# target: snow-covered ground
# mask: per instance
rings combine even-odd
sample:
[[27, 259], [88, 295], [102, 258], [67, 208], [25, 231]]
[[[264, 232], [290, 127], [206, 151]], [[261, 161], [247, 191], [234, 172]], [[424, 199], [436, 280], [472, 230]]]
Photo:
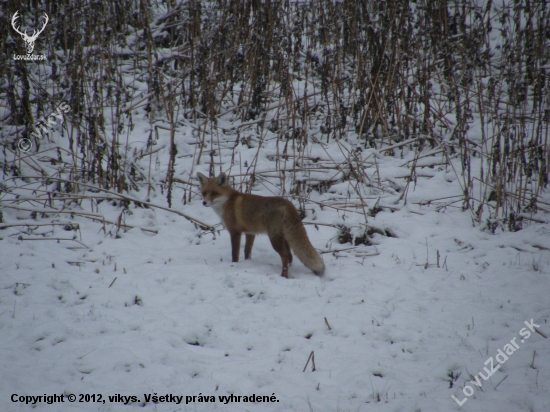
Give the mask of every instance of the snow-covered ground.
[[[121, 410], [184, 411], [542, 411], [550, 410], [550, 342], [523, 322], [534, 323], [539, 331], [550, 336], [550, 224], [534, 222], [522, 231], [492, 234], [473, 224], [471, 213], [453, 205], [420, 205], [421, 201], [460, 194], [452, 174], [445, 169], [425, 168], [427, 174], [410, 187], [406, 205], [386, 207], [368, 222], [393, 236], [373, 235], [373, 246], [338, 244], [336, 224], [346, 224], [355, 232], [365, 217], [360, 213], [308, 205], [307, 230], [314, 246], [321, 251], [327, 267], [325, 279], [318, 278], [297, 260], [290, 269], [291, 279], [280, 278], [280, 259], [265, 236], [257, 237], [251, 260], [231, 263], [228, 232], [205, 233], [177, 214], [154, 208], [138, 208], [132, 202], [124, 222], [137, 228], [116, 233], [116, 228], [76, 216], [80, 231], [66, 231], [63, 225], [4, 227], [0, 232], [0, 405], [2, 411], [117, 411]], [[175, 200], [174, 209], [213, 225], [219, 222], [213, 210], [203, 207], [197, 195], [188, 205]], [[378, 169], [383, 181], [397, 181], [406, 159], [379, 156]], [[64, 394], [64, 403], [25, 405], [25, 396]], [[29, 212], [4, 209], [4, 225], [30, 223]], [[323, 194], [311, 193], [315, 202], [347, 195], [342, 182]], [[96, 212], [114, 222], [121, 208], [104, 201]], [[68, 215], [49, 215], [35, 223], [68, 223]], [[260, 153], [259, 168], [268, 169], [269, 150]], [[255, 192], [267, 195], [275, 189], [257, 184]], [[158, 192], [150, 202], [165, 205], [165, 198]], [[184, 157], [178, 161], [179, 171], [191, 169]], [[239, 145], [243, 158], [257, 150]], [[252, 395], [264, 397], [271, 402], [249, 402]], [[160, 400], [154, 404], [152, 396], [174, 395]], [[68, 395], [76, 395], [75, 403], [69, 403]], [[477, 376], [480, 388], [470, 382]]]

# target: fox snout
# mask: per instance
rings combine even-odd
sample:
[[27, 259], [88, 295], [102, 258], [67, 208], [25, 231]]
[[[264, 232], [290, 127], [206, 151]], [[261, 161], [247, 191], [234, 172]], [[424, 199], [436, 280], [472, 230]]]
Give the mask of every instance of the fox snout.
[[218, 212], [216, 213], [221, 213], [221, 209], [227, 198], [226, 196], [218, 196], [220, 197], [208, 198], [203, 198], [202, 205], [209, 208], [212, 207]]

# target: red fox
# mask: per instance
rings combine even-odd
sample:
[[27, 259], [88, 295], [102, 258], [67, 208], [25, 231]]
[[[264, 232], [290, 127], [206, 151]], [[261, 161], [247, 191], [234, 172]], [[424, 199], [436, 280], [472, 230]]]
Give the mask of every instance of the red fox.
[[239, 192], [228, 185], [227, 177], [225, 173], [213, 178], [209, 178], [198, 172], [197, 177], [202, 187], [201, 192], [204, 206], [212, 207], [221, 218], [231, 237], [232, 255], [232, 262], [238, 262], [241, 237], [242, 233], [246, 234], [245, 252], [244, 250], [245, 259], [250, 259], [252, 249], [256, 234], [267, 233], [274, 249], [280, 255], [282, 262], [282, 276], [288, 279], [288, 266], [292, 261], [291, 249], [306, 266], [319, 276], [324, 276], [325, 266], [323, 260], [310, 243], [307, 234], [296, 209], [291, 202], [281, 197], [265, 197]]

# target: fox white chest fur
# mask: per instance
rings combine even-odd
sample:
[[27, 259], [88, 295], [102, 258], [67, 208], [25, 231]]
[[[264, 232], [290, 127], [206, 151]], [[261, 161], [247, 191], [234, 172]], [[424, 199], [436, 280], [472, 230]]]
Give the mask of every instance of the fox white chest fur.
[[[227, 201], [228, 200], [227, 196], [223, 195], [222, 196], [215, 198], [211, 201], [209, 202], [205, 202], [205, 206], [210, 207], [212, 207], [216, 214], [221, 218], [223, 223], [223, 207]], [[224, 224], [225, 226], [225, 221]]]

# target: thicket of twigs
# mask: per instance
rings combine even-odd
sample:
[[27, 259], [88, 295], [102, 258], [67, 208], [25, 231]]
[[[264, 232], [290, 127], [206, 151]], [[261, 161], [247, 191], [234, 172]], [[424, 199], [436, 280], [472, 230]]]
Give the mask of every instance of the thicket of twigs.
[[[173, 207], [175, 186], [185, 191], [184, 202], [190, 200], [194, 182], [175, 176], [180, 130], [192, 128], [195, 147], [193, 165], [210, 163], [212, 172], [228, 169], [221, 157], [243, 143], [261, 149], [265, 139], [277, 138], [273, 172], [256, 173], [256, 161], [238, 166], [246, 184], [265, 178], [279, 186], [280, 193], [293, 195], [304, 204], [311, 190], [322, 191], [343, 180], [356, 189], [356, 202], [365, 210], [364, 193], [398, 193], [401, 204], [406, 203], [409, 186], [414, 185], [421, 167], [449, 167], [455, 171], [462, 195], [444, 202], [470, 211], [476, 224], [518, 230], [539, 211], [550, 211], [545, 195], [549, 179], [550, 55], [550, 7], [546, 1], [383, 1], [296, 1], [222, 0], [215, 1], [143, 0], [63, 0], [26, 2], [14, 1], [2, 4], [0, 87], [2, 128], [0, 206], [32, 211], [60, 210], [106, 198], [131, 202], [135, 193], [148, 200], [151, 190], [164, 193], [167, 207]], [[40, 35], [35, 52], [47, 54], [48, 61], [30, 62], [13, 59], [12, 55], [24, 53], [22, 41], [11, 27], [10, 18], [18, 9], [25, 27], [37, 27], [44, 12], [50, 16], [49, 27]], [[376, 148], [384, 156], [415, 154], [400, 188], [388, 186], [376, 176], [376, 157], [364, 155], [361, 149]], [[349, 139], [358, 143], [344, 164], [311, 157], [310, 147]], [[55, 125], [47, 135], [37, 135], [38, 124], [65, 101], [70, 107], [62, 126]], [[128, 144], [137, 114], [146, 111], [151, 132], [143, 137], [141, 146]], [[34, 142], [30, 152], [18, 150], [18, 140], [27, 138]], [[153, 173], [153, 161], [162, 163], [166, 171], [160, 180]], [[306, 178], [311, 170], [325, 172], [325, 177]]]

